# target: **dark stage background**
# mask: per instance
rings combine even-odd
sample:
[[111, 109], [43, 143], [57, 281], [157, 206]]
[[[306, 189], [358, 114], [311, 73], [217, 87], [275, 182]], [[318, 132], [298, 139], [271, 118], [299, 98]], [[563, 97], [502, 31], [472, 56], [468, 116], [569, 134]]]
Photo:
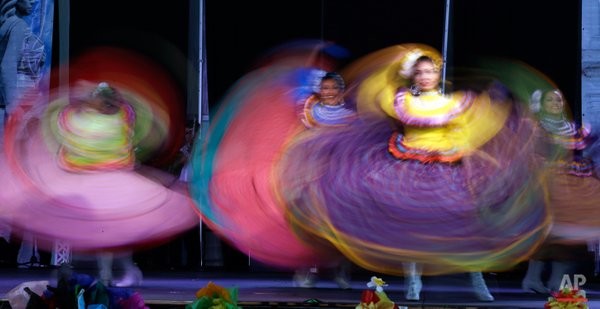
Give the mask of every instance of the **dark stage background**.
[[[414, 42], [428, 44], [441, 50], [443, 45], [444, 15], [445, 0], [422, 0], [418, 1], [386, 0], [363, 1], [353, 0], [259, 0], [255, 1], [205, 0], [208, 91], [211, 111], [215, 110], [219, 100], [233, 83], [252, 68], [258, 58], [277, 45], [299, 39], [321, 39], [334, 42], [350, 51], [346, 63], [373, 51], [396, 44]], [[580, 111], [580, 1], [538, 0], [454, 0], [451, 15], [450, 65], [458, 67], [467, 65], [477, 56], [501, 56], [525, 62], [544, 73], [562, 88], [575, 113]], [[101, 1], [71, 1], [70, 40], [70, 53], [73, 58], [91, 47], [108, 45], [129, 48], [139, 51], [164, 66], [180, 86], [182, 95], [186, 96], [189, 11], [189, 2], [185, 0], [168, 1], [105, 0]], [[230, 263], [243, 263], [244, 255], [239, 253]], [[226, 256], [234, 256], [235, 251], [229, 248]], [[53, 56], [58, 57], [58, 52], [53, 50]], [[55, 50], [59, 42], [55, 39]]]
[[[375, 50], [396, 44], [412, 42], [425, 43], [441, 50], [443, 45], [444, 15], [445, 0], [400, 1], [396, 0], [360, 1], [356, 0], [261, 0], [255, 1], [205, 0], [207, 55], [209, 98], [213, 106], [236, 80], [252, 68], [257, 59], [276, 46], [296, 39], [320, 39], [335, 42], [351, 53], [339, 66]], [[580, 1], [540, 0], [453, 0], [452, 4], [449, 58], [451, 66], [466, 66], [475, 56], [501, 56], [525, 62], [544, 73], [564, 89], [568, 100], [575, 106], [579, 105], [580, 53]], [[132, 0], [106, 0], [101, 2], [71, 1], [71, 56], [75, 57], [86, 49], [101, 45], [115, 45], [140, 51], [166, 67], [180, 84], [185, 96], [188, 43], [189, 2], [184, 0], [167, 2]]]

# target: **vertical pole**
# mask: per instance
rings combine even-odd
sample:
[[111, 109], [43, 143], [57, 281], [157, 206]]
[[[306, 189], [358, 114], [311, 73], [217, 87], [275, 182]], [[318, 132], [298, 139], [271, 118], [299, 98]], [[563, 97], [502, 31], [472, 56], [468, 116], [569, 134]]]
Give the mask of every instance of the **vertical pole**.
[[208, 97], [207, 74], [207, 70], [205, 36], [205, 0], [200, 0], [199, 15], [200, 36], [199, 43], [199, 66], [200, 70], [199, 75], [199, 91], [200, 113], [200, 127], [201, 133], [200, 135], [201, 141], [204, 141], [209, 124], [209, 106]]
[[445, 89], [447, 72], [447, 62], [448, 46], [449, 26], [450, 12], [451, 4], [451, 0], [446, 0], [445, 9], [445, 18], [443, 42], [442, 59], [442, 84], [441, 88], [443, 94], [447, 90]]
[[58, 35], [59, 57], [59, 88], [61, 93], [69, 91], [69, 59], [70, 55], [69, 51], [70, 47], [70, 0], [58, 0], [58, 9], [59, 31]]
[[[205, 0], [189, 0], [189, 6], [190, 15], [189, 22], [190, 26], [188, 42], [189, 42], [189, 57], [192, 64], [188, 73], [188, 92], [189, 96], [188, 101], [188, 118], [192, 113], [195, 124], [199, 125], [199, 133], [195, 138], [195, 146], [199, 146], [204, 143], [209, 126], [209, 109], [207, 79], [207, 71], [205, 37]], [[200, 266], [203, 267], [205, 262], [204, 250], [203, 227], [201, 219], [199, 225], [200, 247]]]
[[[194, 126], [198, 125], [199, 120], [197, 116], [203, 109], [203, 89], [202, 85], [203, 81], [202, 69], [203, 55], [203, 22], [202, 18], [203, 0], [198, 1], [189, 0], [189, 16], [188, 57], [189, 61], [187, 78], [188, 82], [188, 94], [186, 114], [186, 120], [193, 114]], [[199, 258], [200, 267], [204, 267], [204, 256], [203, 225], [201, 219], [199, 222]]]
[[[58, 0], [58, 46], [59, 58], [58, 72], [59, 76], [58, 87], [60, 95], [68, 95], [69, 89], [69, 68], [70, 46], [70, 0]], [[54, 243], [51, 261], [51, 265], [59, 266], [63, 264], [67, 264], [71, 262], [71, 249], [69, 244], [63, 240], [57, 239]]]

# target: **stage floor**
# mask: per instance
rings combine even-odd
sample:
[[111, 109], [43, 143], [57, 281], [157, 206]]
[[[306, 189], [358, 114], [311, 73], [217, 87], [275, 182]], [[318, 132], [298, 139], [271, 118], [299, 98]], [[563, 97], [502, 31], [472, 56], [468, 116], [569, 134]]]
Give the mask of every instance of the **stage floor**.
[[[224, 287], [239, 287], [239, 305], [245, 308], [353, 308], [360, 302], [361, 293], [366, 287], [370, 275], [363, 272], [352, 275], [352, 289], [346, 290], [339, 289], [329, 276], [323, 274], [314, 288], [307, 289], [294, 286], [291, 273], [267, 271], [244, 271], [238, 272], [207, 270], [197, 271], [144, 271], [144, 280], [141, 286], [135, 288], [142, 296], [149, 308], [182, 308], [195, 299], [194, 293], [211, 281]], [[403, 278], [380, 275], [390, 285], [385, 289], [388, 296], [400, 306], [407, 308], [542, 308], [549, 295], [526, 293], [520, 289], [520, 278], [514, 278], [505, 273], [485, 273], [485, 277], [489, 288], [496, 299], [494, 302], [482, 302], [477, 300], [471, 292], [467, 274], [431, 277], [424, 277], [424, 285], [420, 301], [404, 301], [404, 291]], [[5, 297], [6, 293], [20, 283], [27, 281], [49, 280], [52, 286], [55, 281], [56, 270], [44, 268], [34, 269], [0, 269], [0, 294], [2, 298], [0, 309], [10, 308]], [[600, 308], [600, 285], [595, 278], [587, 278], [586, 285], [582, 287], [587, 293], [590, 308]], [[87, 274], [85, 269], [75, 270]]]

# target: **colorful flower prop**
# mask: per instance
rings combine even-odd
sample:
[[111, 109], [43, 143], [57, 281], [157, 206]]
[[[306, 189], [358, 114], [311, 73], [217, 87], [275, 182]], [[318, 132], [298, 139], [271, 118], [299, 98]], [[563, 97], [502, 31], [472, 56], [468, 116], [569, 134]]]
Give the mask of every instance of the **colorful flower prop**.
[[[372, 289], [363, 290], [361, 298], [361, 303], [354, 308], [359, 309], [397, 309], [399, 308], [395, 303], [390, 300], [382, 288], [387, 285], [382, 279], [377, 277], [373, 276], [370, 281], [366, 286]], [[376, 288], [373, 291], [372, 288]]]
[[242, 308], [237, 306], [238, 289], [236, 287], [228, 289], [222, 287], [211, 282], [207, 282], [209, 283], [195, 293], [197, 298], [193, 303], [186, 305], [186, 309], [235, 309]]
[[91, 275], [73, 272], [68, 266], [64, 265], [58, 271], [57, 286], [50, 286], [47, 281], [25, 282], [20, 284], [8, 293], [7, 297], [12, 308], [44, 308], [48, 309], [67, 308], [110, 309], [149, 309], [140, 293], [129, 288], [115, 287], [107, 287]]
[[560, 291], [556, 292], [552, 292], [552, 297], [549, 297], [547, 302], [544, 307], [546, 309], [588, 309], [587, 300], [586, 295], [584, 290], [581, 290], [565, 288]]

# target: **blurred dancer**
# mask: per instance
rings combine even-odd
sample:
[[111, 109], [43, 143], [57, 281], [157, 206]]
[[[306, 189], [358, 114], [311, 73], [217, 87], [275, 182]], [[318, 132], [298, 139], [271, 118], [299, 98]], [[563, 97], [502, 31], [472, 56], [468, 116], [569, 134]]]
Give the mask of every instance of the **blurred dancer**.
[[[320, 79], [318, 92], [308, 98], [304, 104], [301, 120], [306, 127], [310, 129], [317, 129], [320, 127], [327, 127], [344, 126], [355, 120], [356, 116], [356, 112], [344, 101], [345, 81], [339, 73], [333, 72], [327, 72]], [[344, 258], [340, 257], [338, 265], [334, 267], [334, 280], [341, 289], [351, 289], [349, 281], [351, 263]], [[293, 278], [297, 286], [307, 288], [314, 287], [315, 281], [317, 276], [318, 268], [316, 267], [297, 269]]]
[[[596, 240], [600, 221], [595, 214], [597, 206], [600, 201], [600, 182], [594, 172], [594, 161], [583, 155], [583, 150], [593, 145], [593, 140], [589, 127], [578, 125], [570, 118], [563, 93], [558, 89], [535, 90], [532, 96], [531, 105], [541, 129], [540, 140], [537, 150], [548, 169], [547, 182], [549, 189], [551, 209], [554, 213], [554, 225], [549, 238], [539, 250], [529, 260], [527, 272], [522, 282], [522, 288], [527, 291], [546, 294], [550, 291], [558, 291], [564, 275], [571, 275], [577, 272], [578, 264], [586, 254], [586, 242]], [[551, 267], [547, 284], [542, 280], [547, 266]]]
[[332, 256], [339, 256], [339, 251], [327, 243], [325, 247], [316, 242], [307, 242], [296, 234], [287, 217], [286, 207], [275, 189], [280, 182], [275, 172], [282, 155], [286, 151], [289, 141], [299, 134], [310, 133], [298, 119], [310, 87], [310, 94], [318, 82], [314, 77], [315, 67], [328, 72], [327, 61], [319, 61], [314, 57], [315, 51], [322, 50], [323, 43], [319, 41], [307, 45], [301, 44], [301, 52], [294, 49], [289, 54], [287, 49], [280, 54], [271, 56], [268, 62], [241, 77], [222, 100], [220, 109], [212, 120], [205, 142], [197, 145], [192, 156], [194, 170], [190, 184], [191, 192], [201, 210], [203, 223], [228, 243], [251, 258], [267, 265], [292, 270], [314, 265], [326, 268], [332, 265]]
[[[449, 99], [441, 94], [440, 90], [441, 74], [441, 61], [430, 56], [423, 55], [416, 59], [413, 66], [409, 68], [409, 74], [412, 84], [409, 91], [403, 90], [399, 91], [395, 104], [396, 108], [403, 104], [413, 104], [415, 110], [423, 109], [431, 114], [422, 115], [423, 119], [418, 119], [420, 115], [411, 115], [409, 110], [396, 109], [395, 115], [404, 116], [406, 128], [405, 135], [399, 135], [389, 141], [394, 145], [389, 149], [393, 156], [402, 160], [411, 159], [423, 162], [444, 162], [448, 164], [459, 161], [461, 149], [450, 142], [445, 142], [443, 136], [449, 133], [452, 129], [457, 130], [451, 124], [453, 116], [451, 112], [463, 113], [468, 106], [467, 98], [461, 98], [462, 100]], [[406, 300], [419, 300], [422, 286], [420, 266], [413, 262], [408, 262], [404, 264], [406, 291]], [[471, 272], [470, 277], [472, 285], [478, 300], [493, 301], [494, 297], [490, 293], [481, 272]], [[432, 125], [429, 133], [427, 130], [428, 118], [436, 113], [447, 119], [447, 123], [443, 123]], [[436, 147], [440, 147], [434, 152], [423, 152], [419, 148], [425, 145]], [[411, 124], [424, 129], [416, 129], [411, 137]], [[398, 115], [399, 111], [407, 113], [404, 115]], [[431, 145], [431, 142], [438, 142], [436, 146]], [[412, 148], [406, 144], [414, 143]], [[438, 160], [434, 160], [433, 156], [437, 156]], [[403, 146], [408, 146], [406, 151]]]
[[[106, 83], [100, 83], [87, 98], [83, 99], [74, 106], [69, 105], [59, 113], [59, 134], [65, 138], [64, 142], [59, 150], [59, 163], [63, 169], [73, 172], [81, 172], [86, 170], [90, 167], [98, 168], [98, 164], [104, 164], [112, 169], [134, 169], [135, 157], [133, 149], [133, 130], [135, 122], [135, 110], [121, 96], [116, 90]], [[142, 272], [133, 262], [131, 252], [125, 252], [116, 256], [125, 272], [124, 279], [120, 282], [115, 283], [116, 286], [129, 286], [141, 284]], [[110, 251], [99, 253], [98, 259], [99, 273], [100, 280], [107, 286], [112, 284], [113, 276], [112, 265], [116, 255]], [[85, 119], [89, 120], [90, 127], [83, 123], [77, 123]], [[92, 126], [103, 129], [97, 131]], [[86, 142], [81, 139], [92, 138]], [[88, 135], [93, 132], [97, 134]]]
[[[13, 191], [7, 190], [2, 197], [9, 200], [12, 206], [13, 220], [19, 227], [35, 232], [41, 245], [49, 248], [55, 239], [60, 239], [70, 244], [74, 252], [97, 253], [100, 279], [107, 285], [129, 286], [142, 283], [141, 272], [131, 260], [131, 251], [134, 247], [165, 241], [197, 224], [198, 217], [188, 196], [186, 187], [176, 177], [160, 170], [139, 164], [136, 160], [136, 124], [145, 120], [136, 118], [136, 111], [130, 99], [115, 88], [104, 82], [97, 84], [83, 82], [72, 88], [68, 98], [60, 97], [47, 106], [40, 106], [28, 111], [18, 111], [8, 136], [12, 142], [6, 154], [11, 168], [4, 172]], [[112, 268], [113, 256], [124, 267], [125, 275], [122, 281], [113, 283]], [[34, 220], [41, 212], [45, 220]]]

